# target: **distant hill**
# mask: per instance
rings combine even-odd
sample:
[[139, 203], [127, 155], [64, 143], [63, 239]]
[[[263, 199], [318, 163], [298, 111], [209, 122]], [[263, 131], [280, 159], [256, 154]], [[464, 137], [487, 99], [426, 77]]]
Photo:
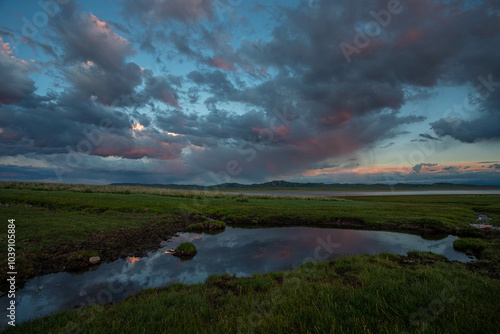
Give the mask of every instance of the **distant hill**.
[[113, 183], [110, 185], [119, 186], [148, 187], [157, 188], [187, 190], [229, 191], [263, 191], [284, 190], [291, 191], [295, 190], [338, 191], [359, 191], [410, 190], [466, 190], [483, 189], [485, 190], [500, 189], [500, 186], [490, 185], [479, 185], [461, 184], [445, 183], [423, 184], [412, 184], [400, 183], [392, 185], [382, 184], [336, 184], [314, 183], [301, 183], [278, 180], [257, 184], [226, 183], [212, 186], [188, 185], [166, 184], [117, 183]]

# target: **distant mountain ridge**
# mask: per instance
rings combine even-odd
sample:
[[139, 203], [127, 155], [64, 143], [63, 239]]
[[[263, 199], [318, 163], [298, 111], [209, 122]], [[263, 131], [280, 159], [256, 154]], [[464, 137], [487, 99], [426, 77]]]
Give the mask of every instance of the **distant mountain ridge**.
[[291, 182], [279, 180], [256, 184], [225, 183], [217, 185], [207, 186], [193, 185], [160, 184], [124, 183], [113, 183], [109, 185], [120, 186], [145, 187], [184, 190], [203, 190], [216, 191], [249, 190], [307, 190], [354, 191], [371, 190], [375, 191], [394, 190], [451, 190], [484, 189], [500, 189], [499, 185], [479, 185], [463, 184], [445, 183], [423, 184], [412, 184], [400, 183], [391, 185], [385, 184], [343, 184], [307, 183]]

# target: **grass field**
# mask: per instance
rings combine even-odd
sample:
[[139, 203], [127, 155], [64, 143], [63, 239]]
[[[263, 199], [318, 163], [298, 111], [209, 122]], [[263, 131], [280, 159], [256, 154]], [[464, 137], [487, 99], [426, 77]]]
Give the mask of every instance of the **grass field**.
[[0, 234], [1, 264], [5, 269], [7, 219], [16, 219], [16, 265], [21, 279], [66, 268], [65, 263], [83, 264], [89, 256], [99, 256], [106, 262], [158, 245], [161, 239], [192, 224], [205, 222], [208, 217], [232, 224], [282, 225], [329, 224], [335, 226], [428, 233], [447, 233], [451, 231], [463, 237], [456, 242], [456, 249], [474, 254], [481, 260], [469, 265], [451, 263], [430, 254], [413, 254], [409, 257], [388, 255], [351, 257], [323, 263], [309, 264], [290, 272], [272, 273], [241, 279], [213, 276], [208, 283], [191, 286], [174, 285], [164, 289], [147, 290], [113, 306], [95, 306], [55, 315], [19, 326], [9, 332], [35, 333], [56, 332], [69, 324], [90, 333], [157, 332], [232, 332], [236, 331], [264, 333], [271, 332], [361, 332], [415, 332], [423, 328], [425, 332], [490, 332], [499, 327], [498, 312], [499, 288], [500, 238], [498, 233], [478, 231], [468, 226], [478, 217], [475, 212], [487, 214], [495, 225], [500, 226], [500, 195], [355, 197], [335, 198], [289, 198], [277, 196], [254, 196], [146, 188], [0, 183], [0, 198], [3, 230]]

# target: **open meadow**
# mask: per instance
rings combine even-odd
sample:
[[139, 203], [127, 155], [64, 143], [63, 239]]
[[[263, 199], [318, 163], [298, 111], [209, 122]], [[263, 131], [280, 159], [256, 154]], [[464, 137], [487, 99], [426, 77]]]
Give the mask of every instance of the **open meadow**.
[[[73, 332], [69, 326], [91, 333], [137, 333], [147, 328], [149, 332], [231, 332], [282, 333], [297, 329], [302, 332], [476, 332], [492, 332], [499, 328], [498, 311], [500, 267], [500, 235], [498, 231], [487, 231], [470, 227], [480, 213], [492, 218], [490, 224], [500, 226], [500, 195], [350, 197], [338, 198], [292, 197], [230, 194], [129, 187], [0, 183], [0, 199], [3, 224], [7, 226], [7, 219], [16, 219], [16, 259], [19, 282], [53, 272], [81, 270], [89, 266], [88, 259], [97, 255], [105, 263], [129, 256], [141, 257], [176, 233], [186, 231], [189, 225], [215, 218], [231, 226], [323, 226], [356, 229], [408, 232], [431, 238], [452, 234], [460, 237], [454, 244], [456, 250], [474, 255], [479, 260], [467, 263], [451, 262], [444, 257], [430, 253], [412, 252], [406, 256], [385, 253], [377, 255], [362, 255], [304, 264], [291, 271], [273, 272], [238, 278], [230, 275], [212, 276], [205, 283], [192, 285], [175, 284], [143, 291], [115, 304], [88, 306], [72, 311], [66, 311], [9, 328], [7, 333]], [[3, 253], [8, 246], [3, 236], [0, 245]], [[2, 278], [2, 291], [6, 290], [6, 274]], [[2, 256], [2, 267], [6, 267], [6, 256]]]

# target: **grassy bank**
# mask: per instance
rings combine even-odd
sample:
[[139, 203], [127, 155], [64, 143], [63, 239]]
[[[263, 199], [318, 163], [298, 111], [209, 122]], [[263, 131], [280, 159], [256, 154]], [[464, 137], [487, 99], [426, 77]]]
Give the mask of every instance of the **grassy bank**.
[[380, 226], [389, 224], [406, 225], [427, 225], [434, 228], [466, 228], [478, 217], [472, 210], [485, 213], [493, 218], [492, 224], [500, 225], [500, 195], [484, 195], [388, 196], [331, 198], [299, 197], [294, 198], [266, 195], [239, 195], [219, 193], [180, 191], [171, 191], [159, 189], [134, 189], [135, 193], [123, 193], [122, 187], [106, 187], [94, 189], [104, 192], [87, 192], [85, 187], [63, 190], [49, 189], [3, 188], [0, 182], [0, 203], [30, 205], [56, 211], [71, 212], [77, 215], [105, 214], [111, 216], [116, 213], [165, 214], [200, 214], [235, 223], [316, 223], [331, 222], [338, 219], [357, 221], [366, 225]]
[[440, 257], [424, 253], [413, 253], [408, 257], [385, 254], [374, 256], [360, 256], [338, 259], [330, 262], [310, 263], [288, 272], [278, 272], [238, 279], [227, 276], [213, 276], [205, 283], [190, 286], [175, 284], [166, 288], [146, 290], [112, 306], [93, 306], [73, 311], [60, 313], [9, 329], [6, 333], [63, 333], [78, 330], [84, 333], [177, 333], [307, 333], [416, 333], [422, 331], [426, 333], [495, 333], [500, 327], [498, 315], [498, 301], [500, 297], [500, 286], [497, 280], [476, 274], [460, 264], [447, 262]]
[[200, 223], [192, 224], [187, 227], [187, 231], [204, 231], [217, 230], [221, 230], [225, 229], [226, 225], [225, 223], [220, 221], [214, 220], [207, 220], [206, 222]]

